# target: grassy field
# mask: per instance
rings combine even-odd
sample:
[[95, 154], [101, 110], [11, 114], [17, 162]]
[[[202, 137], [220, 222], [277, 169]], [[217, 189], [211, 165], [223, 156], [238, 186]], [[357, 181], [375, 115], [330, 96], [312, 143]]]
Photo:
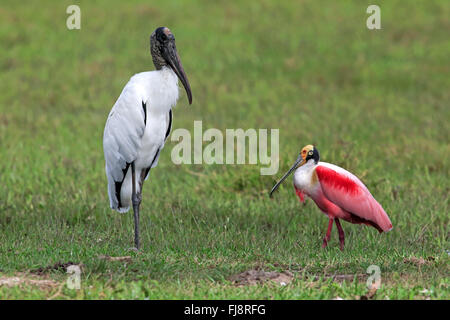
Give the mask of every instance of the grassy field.
[[[188, 4], [175, 1], [77, 1], [81, 8], [81, 30], [66, 29], [66, 9], [73, 1], [2, 1], [0, 8], [0, 299], [143, 299], [332, 299], [337, 297], [355, 299], [366, 294], [366, 269], [372, 264], [381, 268], [381, 286], [373, 299], [450, 299], [448, 194], [449, 196], [450, 44], [450, 6], [448, 1], [376, 1], [381, 8], [381, 30], [371, 31], [366, 28], [366, 1], [193, 1]], [[149, 34], [158, 26], [169, 26], [177, 38], [177, 46], [192, 87], [194, 102], [189, 108], [184, 91], [174, 112], [174, 127], [192, 130], [194, 120], [203, 120], [203, 128], [278, 128], [280, 133], [280, 170], [275, 176], [260, 176], [260, 165], [174, 165], [169, 155], [176, 142], [168, 142], [144, 189], [141, 218], [142, 250], [138, 253], [127, 250], [133, 245], [133, 214], [120, 215], [109, 208], [102, 145], [103, 130], [108, 113], [129, 78], [135, 73], [153, 69], [149, 51]], [[270, 200], [267, 192], [295, 160], [302, 146], [314, 143], [321, 152], [322, 160], [342, 166], [360, 177], [389, 214], [394, 226], [393, 232], [379, 235], [375, 229], [343, 222], [347, 247], [341, 253], [335, 228], [328, 249], [321, 248], [328, 221], [311, 200], [301, 206], [289, 182]], [[287, 272], [294, 278], [285, 286], [269, 281], [253, 285], [235, 285], [232, 276], [248, 270]], [[81, 264], [81, 290], [66, 287], [67, 272], [60, 264]], [[101, 257], [131, 257], [115, 262]]]

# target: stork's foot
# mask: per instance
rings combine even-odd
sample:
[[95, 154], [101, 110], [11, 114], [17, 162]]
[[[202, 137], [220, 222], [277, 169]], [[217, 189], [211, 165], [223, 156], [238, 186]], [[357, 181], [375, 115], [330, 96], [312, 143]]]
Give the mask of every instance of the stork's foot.
[[139, 204], [137, 204], [133, 203], [134, 214], [135, 230], [134, 243], [135, 241], [135, 249], [138, 251], [140, 248], [140, 242], [139, 223]]
[[137, 193], [136, 190], [135, 166], [134, 160], [131, 164], [132, 176], [132, 202], [134, 214], [134, 225], [135, 235], [134, 240], [136, 249], [139, 250], [140, 246], [139, 235], [139, 209], [142, 197], [141, 196], [141, 192]]
[[328, 240], [330, 239], [328, 239], [325, 237], [324, 237], [322, 245], [322, 248], [326, 248], [328, 244]]
[[128, 248], [127, 251], [139, 252], [139, 249], [135, 247], [130, 247], [132, 248]]

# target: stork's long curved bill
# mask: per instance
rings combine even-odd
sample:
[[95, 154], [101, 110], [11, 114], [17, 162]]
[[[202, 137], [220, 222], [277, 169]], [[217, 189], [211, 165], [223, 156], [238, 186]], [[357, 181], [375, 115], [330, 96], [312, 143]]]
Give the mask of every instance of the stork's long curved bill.
[[272, 197], [273, 192], [276, 191], [276, 190], [283, 181], [294, 171], [303, 160], [302, 156], [300, 154], [299, 156], [293, 165], [283, 176], [279, 181], [272, 189], [270, 192], [270, 197]]
[[192, 104], [192, 94], [189, 82], [186, 75], [176, 48], [175, 44], [171, 44], [164, 48], [163, 52], [163, 56], [172, 69], [177, 75], [184, 87], [188, 96], [189, 104]]

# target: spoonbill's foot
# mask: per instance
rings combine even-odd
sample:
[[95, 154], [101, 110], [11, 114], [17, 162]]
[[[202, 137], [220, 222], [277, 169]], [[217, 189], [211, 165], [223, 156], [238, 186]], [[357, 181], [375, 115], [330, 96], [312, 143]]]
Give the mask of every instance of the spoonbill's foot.
[[338, 229], [339, 238], [340, 244], [340, 250], [343, 251], [344, 249], [345, 239], [345, 235], [342, 227], [340, 223], [339, 219], [336, 218], [335, 221], [336, 225]]

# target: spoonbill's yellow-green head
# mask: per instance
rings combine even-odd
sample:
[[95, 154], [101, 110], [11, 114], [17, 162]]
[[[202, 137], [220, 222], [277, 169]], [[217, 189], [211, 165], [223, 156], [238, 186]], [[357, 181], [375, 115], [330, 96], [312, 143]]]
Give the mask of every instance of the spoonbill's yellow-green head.
[[296, 168], [297, 168], [309, 161], [311, 159], [313, 159], [315, 163], [319, 163], [318, 162], [320, 158], [319, 151], [312, 145], [308, 145], [304, 147], [303, 147], [300, 153], [299, 158], [300, 156], [302, 161], [298, 164]]
[[319, 152], [313, 145], [306, 145], [306, 146], [302, 148], [295, 162], [292, 166], [283, 176], [279, 181], [272, 189], [270, 193], [270, 197], [271, 197], [273, 193], [286, 178], [294, 171], [301, 166], [307, 163], [311, 160], [313, 160], [316, 165], [319, 161], [320, 157]]
[[176, 48], [175, 42], [175, 38], [171, 31], [166, 27], [159, 27], [150, 35], [150, 48], [153, 62], [157, 71], [165, 67], [169, 67], [173, 70], [180, 80], [184, 87], [188, 96], [189, 104], [192, 104], [192, 94], [189, 82], [186, 75]]

